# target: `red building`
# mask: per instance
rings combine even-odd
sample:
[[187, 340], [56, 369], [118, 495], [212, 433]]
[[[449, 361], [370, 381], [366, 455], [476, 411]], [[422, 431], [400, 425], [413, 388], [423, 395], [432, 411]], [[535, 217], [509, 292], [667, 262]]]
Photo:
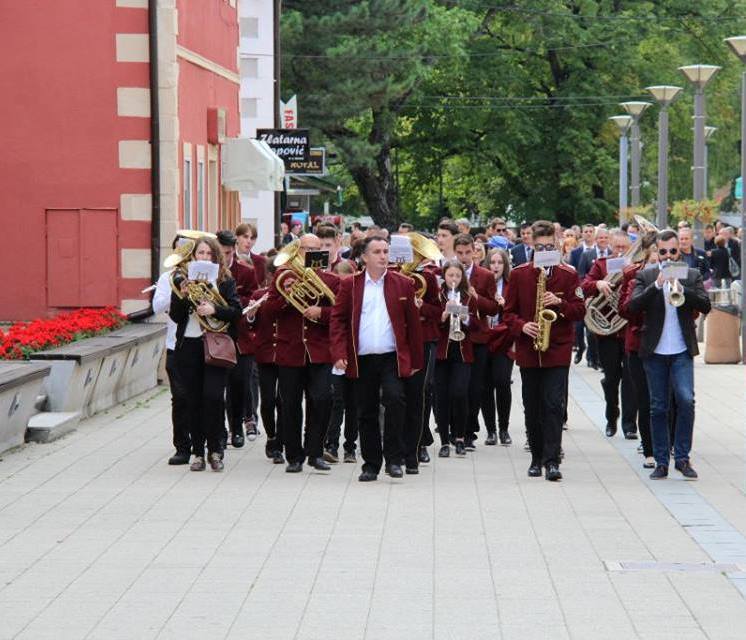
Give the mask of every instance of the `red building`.
[[[3, 272], [7, 275], [0, 290], [0, 320], [29, 319], [72, 307], [114, 305], [129, 313], [148, 308], [149, 297], [140, 291], [152, 283], [177, 227], [210, 229], [234, 225], [240, 217], [238, 195], [220, 187], [221, 142], [227, 137], [237, 137], [239, 129], [238, 17], [235, 0], [26, 0], [3, 3], [1, 50], [3, 61], [0, 90], [3, 100], [0, 134], [5, 152], [0, 157], [0, 218], [4, 232]], [[158, 108], [158, 132], [150, 115]], [[151, 67], [150, 55], [157, 49], [157, 64]]]

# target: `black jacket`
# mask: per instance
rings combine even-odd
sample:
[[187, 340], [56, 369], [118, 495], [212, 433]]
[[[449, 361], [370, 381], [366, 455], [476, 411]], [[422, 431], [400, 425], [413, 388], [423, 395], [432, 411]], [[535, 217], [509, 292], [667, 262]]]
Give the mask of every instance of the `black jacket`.
[[[231, 323], [228, 332], [235, 341], [237, 337], [236, 323], [241, 317], [241, 304], [237, 293], [235, 279], [228, 278], [218, 285], [218, 290], [223, 299], [227, 302], [227, 306], [215, 305], [215, 318]], [[190, 314], [196, 312], [187, 298], [181, 298], [172, 291], [169, 313], [170, 318], [177, 324], [176, 339], [176, 349], [182, 345], [184, 335]]]
[[691, 252], [687, 254], [682, 251], [680, 253], [681, 259], [687, 263], [689, 267], [693, 268], [698, 270], [702, 276], [703, 280], [707, 280], [710, 276], [709, 262], [705, 253], [703, 250], [692, 248]]
[[[655, 282], [659, 274], [659, 269], [646, 269], [637, 272], [634, 290], [628, 304], [628, 311], [633, 314], [643, 313], [643, 319], [639, 355], [642, 359], [652, 355], [660, 340], [665, 318], [664, 290], [656, 287]], [[703, 285], [703, 279], [698, 270], [690, 268], [686, 280], [681, 281], [685, 301], [677, 310], [679, 323], [688, 352], [692, 357], [699, 353], [694, 322], [694, 311], [706, 314], [711, 310], [711, 303]]]

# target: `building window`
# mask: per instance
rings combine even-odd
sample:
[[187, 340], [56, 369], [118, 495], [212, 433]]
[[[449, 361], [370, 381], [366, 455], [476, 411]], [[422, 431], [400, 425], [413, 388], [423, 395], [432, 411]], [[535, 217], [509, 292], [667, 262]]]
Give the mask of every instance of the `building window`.
[[258, 18], [254, 17], [244, 17], [240, 19], [240, 36], [247, 38], [259, 38]]
[[201, 230], [205, 230], [204, 217], [204, 162], [198, 160], [197, 167], [197, 182], [196, 186], [197, 206], [197, 228]]
[[192, 199], [191, 195], [192, 187], [192, 165], [191, 158], [184, 158], [184, 165], [183, 188], [184, 214], [184, 226], [188, 229], [192, 228]]
[[243, 117], [256, 118], [258, 111], [258, 100], [255, 98], [242, 98], [241, 101], [241, 116]]
[[240, 58], [240, 74], [241, 78], [258, 78], [258, 58]]

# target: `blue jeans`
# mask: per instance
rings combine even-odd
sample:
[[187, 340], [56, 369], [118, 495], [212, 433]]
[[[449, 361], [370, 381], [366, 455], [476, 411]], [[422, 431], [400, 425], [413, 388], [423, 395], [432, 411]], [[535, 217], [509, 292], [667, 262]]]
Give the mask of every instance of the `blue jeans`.
[[675, 398], [677, 410], [674, 444], [674, 457], [676, 461], [688, 461], [692, 443], [694, 412], [693, 358], [686, 352], [673, 355], [661, 355], [655, 354], [643, 359], [643, 365], [646, 373], [650, 398], [650, 424], [654, 457], [657, 465], [668, 466], [670, 457], [670, 442], [668, 418], [671, 390]]

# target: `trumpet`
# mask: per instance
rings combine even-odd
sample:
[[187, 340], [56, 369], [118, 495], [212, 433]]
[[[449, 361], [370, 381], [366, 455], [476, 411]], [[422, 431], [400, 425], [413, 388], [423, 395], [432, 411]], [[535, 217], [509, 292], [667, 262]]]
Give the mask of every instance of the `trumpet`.
[[669, 304], [675, 307], [679, 307], [684, 304], [685, 298], [683, 288], [679, 280], [675, 279], [670, 282], [666, 293]]
[[461, 320], [463, 313], [463, 309], [461, 305], [460, 293], [456, 291], [455, 286], [452, 285], [450, 301], [455, 302], [458, 307], [456, 311], [451, 310], [449, 317], [449, 331], [448, 340], [459, 342], [465, 339], [466, 335], [461, 326]]
[[[335, 296], [333, 292], [313, 269], [305, 266], [299, 254], [300, 242], [296, 240], [285, 247], [278, 253], [274, 261], [276, 267], [284, 266], [288, 267], [277, 275], [275, 283], [278, 293], [284, 297], [286, 301], [302, 314], [309, 308], [318, 305], [323, 298], [327, 298], [332, 305], [335, 301]], [[290, 277], [294, 281], [286, 287], [282, 284]]]

